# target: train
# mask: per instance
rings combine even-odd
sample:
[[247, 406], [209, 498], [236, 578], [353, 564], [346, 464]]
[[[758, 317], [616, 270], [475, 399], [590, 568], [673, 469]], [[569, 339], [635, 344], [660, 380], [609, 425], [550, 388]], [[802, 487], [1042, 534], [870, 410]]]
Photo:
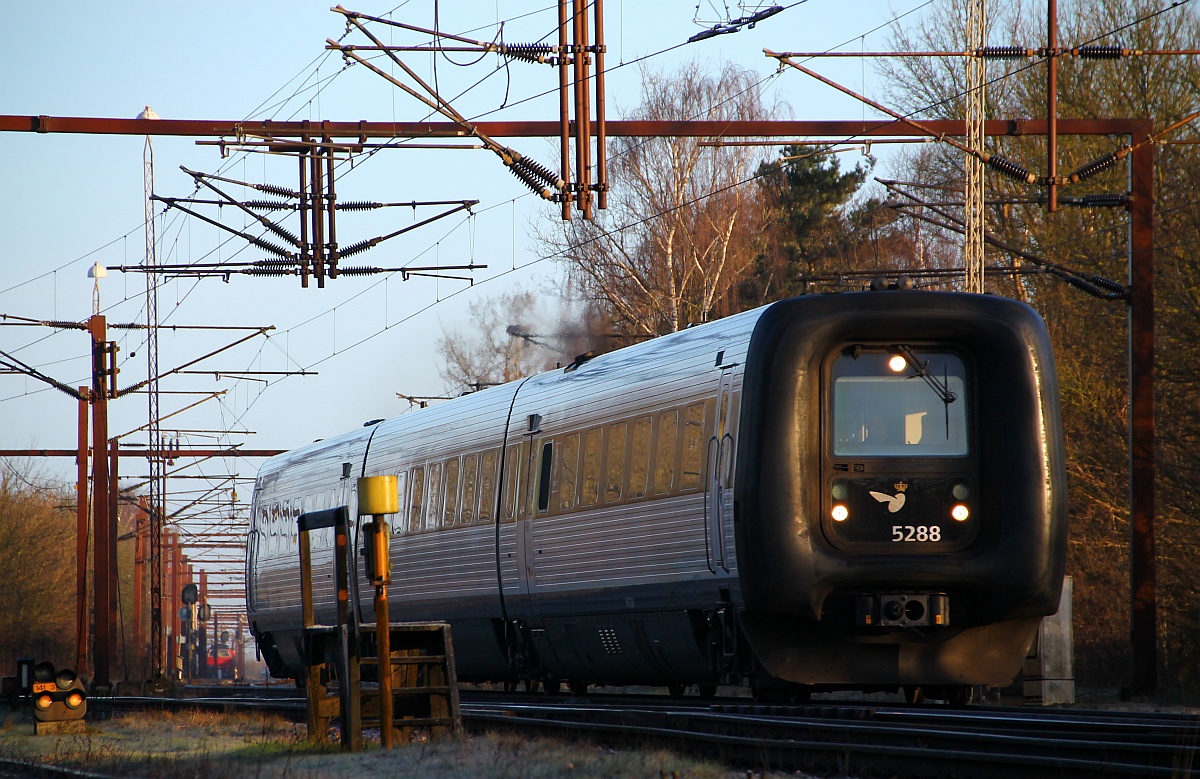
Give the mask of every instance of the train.
[[[665, 687], [711, 694], [719, 684], [748, 688], [764, 700], [793, 700], [819, 689], [898, 690], [958, 700], [981, 686], [1003, 686], [1015, 679], [1042, 618], [1056, 612], [1063, 583], [1067, 531], [1066, 482], [1056, 371], [1046, 326], [1033, 308], [1000, 296], [892, 288], [795, 297], [646, 341], [315, 442], [265, 461], [256, 479], [247, 551], [247, 601], [252, 632], [273, 677], [303, 679], [297, 520], [304, 513], [347, 505], [356, 519], [356, 477], [396, 475], [399, 511], [389, 517], [392, 576], [388, 605], [392, 621], [443, 621], [451, 624], [459, 681], [586, 691], [593, 685]], [[332, 529], [311, 533], [317, 622], [335, 622]], [[351, 538], [351, 607], [357, 621], [374, 622], [358, 518]]]

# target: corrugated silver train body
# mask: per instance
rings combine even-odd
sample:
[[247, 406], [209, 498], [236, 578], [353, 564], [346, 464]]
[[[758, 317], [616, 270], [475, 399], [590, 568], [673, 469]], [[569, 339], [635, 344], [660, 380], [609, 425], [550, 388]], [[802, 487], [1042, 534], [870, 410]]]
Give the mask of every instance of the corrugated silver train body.
[[[275, 676], [300, 676], [300, 616], [296, 520], [302, 513], [346, 504], [356, 518], [355, 477], [396, 474], [400, 511], [386, 518], [392, 529], [390, 607], [392, 620], [448, 620], [453, 626], [458, 671], [464, 680], [637, 684], [816, 684], [846, 686], [998, 684], [1015, 675], [1039, 618], [1057, 608], [1065, 557], [1065, 475], [1053, 359], [1042, 320], [1023, 304], [991, 296], [920, 292], [882, 292], [796, 298], [650, 341], [508, 385], [494, 387], [290, 452], [266, 462], [256, 483], [247, 563], [248, 603], [253, 630]], [[313, 559], [318, 622], [334, 620], [331, 540], [323, 530]], [[356, 528], [352, 534], [355, 606], [359, 620], [373, 621]]]

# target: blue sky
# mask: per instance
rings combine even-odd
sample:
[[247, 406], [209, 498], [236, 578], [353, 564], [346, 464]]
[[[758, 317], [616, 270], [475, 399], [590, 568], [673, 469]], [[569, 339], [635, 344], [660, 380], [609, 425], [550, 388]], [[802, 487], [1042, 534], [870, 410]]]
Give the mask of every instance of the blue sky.
[[[360, 160], [338, 183], [339, 200], [480, 200], [475, 217], [448, 217], [358, 259], [380, 266], [486, 263], [473, 288], [458, 282], [373, 277], [339, 279], [320, 290], [289, 279], [176, 280], [159, 292], [160, 322], [182, 325], [275, 326], [270, 339], [257, 339], [197, 366], [215, 371], [312, 369], [320, 375], [255, 382], [191, 375], [164, 382], [163, 390], [228, 392], [178, 417], [180, 428], [255, 430], [228, 440], [254, 448], [289, 448], [407, 410], [394, 393], [441, 394], [433, 347], [444, 326], [461, 327], [469, 301], [500, 294], [516, 283], [552, 290], [559, 271], [552, 261], [539, 261], [530, 226], [555, 216], [521, 187], [489, 152], [394, 150]], [[81, 2], [8, 3], [0, 7], [0, 70], [9, 76], [0, 95], [0, 114], [133, 117], [147, 104], [165, 119], [419, 120], [427, 110], [360, 66], [344, 69], [340, 56], [324, 51], [325, 39], [341, 37], [346, 27], [326, 2], [134, 2], [119, 5]], [[0, 313], [37, 319], [82, 320], [91, 312], [93, 281], [85, 276], [91, 264], [139, 264], [144, 260], [142, 138], [0, 133]], [[886, 28], [860, 38], [897, 15], [929, 5], [923, 0], [843, 2], [808, 0], [747, 30], [675, 49], [647, 60], [647, 66], [668, 71], [692, 61], [716, 70], [728, 59], [767, 77], [776, 70], [761, 50], [886, 49]], [[75, 444], [75, 401], [29, 378], [0, 374], [0, 448], [69, 448]], [[669, 48], [699, 31], [693, 2], [656, 3], [606, 0], [608, 67]], [[154, 142], [157, 194], [189, 197], [193, 183], [180, 166], [245, 180], [295, 186], [294, 162], [258, 155], [221, 159], [216, 149], [188, 139], [159, 137]], [[556, 85], [551, 68], [517, 63], [467, 92], [455, 105], [463, 114], [500, 119], [555, 119], [555, 97], [523, 101]], [[535, 41], [553, 31], [556, 17], [551, 0], [468, 2], [440, 2], [441, 28], [490, 40], [505, 19], [505, 41]], [[87, 382], [87, 338], [79, 332], [0, 326], [0, 348], [73, 387]], [[233, 257], [242, 244], [222, 241], [214, 230], [172, 211], [159, 219], [159, 262], [213, 261]], [[765, 82], [797, 119], [863, 118], [864, 107], [791, 71]], [[144, 321], [144, 276], [113, 272], [100, 283], [102, 308], [111, 323]], [[164, 331], [160, 338], [160, 368], [177, 365], [232, 342], [238, 333]], [[411, 224], [412, 213], [404, 210], [338, 218], [341, 244]], [[495, 55], [466, 68], [441, 59], [435, 72], [443, 94], [457, 94], [498, 68]], [[848, 86], [881, 98], [868, 63], [825, 59], [817, 68]], [[359, 11], [433, 27], [433, 0], [397, 4], [345, 5]], [[622, 67], [608, 78], [610, 117], [638, 100], [637, 67]], [[123, 330], [121, 387], [146, 377], [142, 334]], [[137, 394], [111, 404], [113, 433], [145, 424], [145, 397]], [[548, 163], [555, 159], [551, 140], [518, 139], [509, 144]], [[70, 478], [72, 462], [48, 462], [43, 472]], [[231, 474], [240, 464], [208, 462], [197, 470]], [[163, 396], [164, 414], [193, 400], [185, 396]], [[405, 60], [433, 79], [428, 54]], [[699, 9], [707, 19], [718, 15], [706, 0]], [[212, 441], [196, 434], [183, 444], [206, 445]], [[253, 462], [239, 468], [252, 477]], [[367, 42], [353, 33], [345, 42]]]

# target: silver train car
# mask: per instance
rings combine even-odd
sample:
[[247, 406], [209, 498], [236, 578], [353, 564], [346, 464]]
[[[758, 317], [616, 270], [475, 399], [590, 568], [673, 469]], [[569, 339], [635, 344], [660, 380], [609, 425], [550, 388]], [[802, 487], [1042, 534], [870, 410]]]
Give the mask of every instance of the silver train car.
[[[1041, 618], [1058, 609], [1066, 550], [1065, 468], [1054, 364], [1044, 324], [1030, 307], [999, 297], [918, 291], [880, 291], [792, 298], [382, 422], [278, 456], [263, 464], [255, 485], [247, 558], [247, 599], [251, 629], [274, 677], [302, 677], [297, 519], [305, 512], [347, 505], [356, 518], [355, 477], [397, 474], [400, 512], [387, 517], [392, 531], [391, 619], [451, 622], [459, 679], [585, 688], [590, 685], [746, 685], [770, 699], [826, 688], [967, 690], [973, 685], [1004, 685], [1017, 674]], [[334, 621], [332, 537], [314, 530], [317, 620]], [[374, 621], [358, 533], [354, 531], [352, 603], [363, 623]]]

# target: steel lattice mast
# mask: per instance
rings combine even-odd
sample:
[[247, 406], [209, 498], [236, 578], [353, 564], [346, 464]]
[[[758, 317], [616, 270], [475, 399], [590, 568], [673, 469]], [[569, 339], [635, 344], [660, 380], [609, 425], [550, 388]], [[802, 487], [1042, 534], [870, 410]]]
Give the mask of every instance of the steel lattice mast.
[[[162, 574], [161, 541], [164, 501], [163, 459], [159, 454], [163, 448], [160, 425], [158, 374], [158, 320], [157, 295], [158, 273], [146, 272], [147, 359], [148, 383], [147, 387], [149, 448], [148, 464], [149, 468], [148, 495], [149, 519], [150, 617], [150, 658], [152, 679], [162, 676], [164, 668], [164, 652], [162, 630]], [[152, 195], [154, 190], [153, 150], [150, 136], [146, 136], [144, 149], [145, 231], [145, 263], [148, 268], [156, 266], [156, 233]]]
[[[966, 35], [966, 51], [972, 55], [966, 58], [966, 99], [965, 103], [966, 145], [972, 149], [984, 150], [984, 140], [986, 59], [980, 54], [986, 43], [986, 0], [967, 0]], [[985, 224], [984, 163], [975, 155], [965, 154], [964, 217], [965, 227], [964, 244], [965, 290], [981, 294], [984, 290], [984, 228]]]

